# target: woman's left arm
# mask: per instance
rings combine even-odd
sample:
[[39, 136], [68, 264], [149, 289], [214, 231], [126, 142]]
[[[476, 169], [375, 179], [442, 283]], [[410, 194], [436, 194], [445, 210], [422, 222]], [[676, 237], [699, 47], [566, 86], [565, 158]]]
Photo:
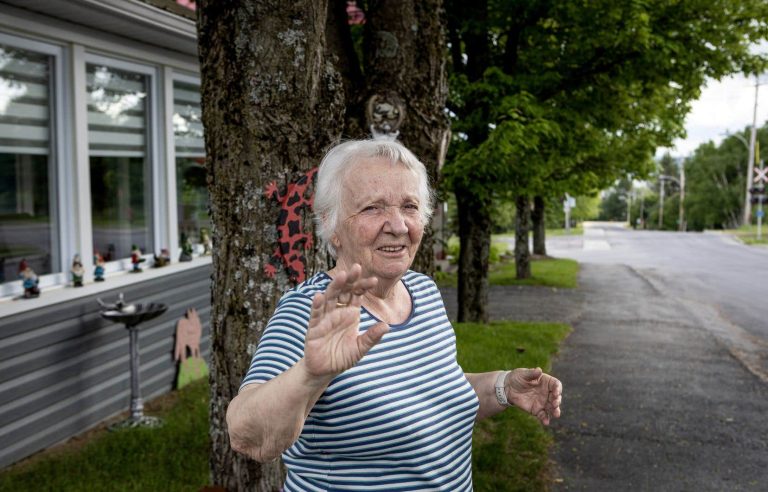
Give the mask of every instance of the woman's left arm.
[[[530, 369], [519, 368], [508, 372], [505, 377], [503, 386], [508, 402], [539, 419], [542, 424], [548, 425], [551, 419], [561, 417], [560, 405], [562, 398], [562, 385], [559, 380], [543, 372], [540, 368]], [[476, 419], [478, 421], [503, 411], [506, 407], [499, 403], [496, 395], [495, 386], [501, 371], [482, 373], [464, 373], [467, 379], [477, 394], [480, 405]]]

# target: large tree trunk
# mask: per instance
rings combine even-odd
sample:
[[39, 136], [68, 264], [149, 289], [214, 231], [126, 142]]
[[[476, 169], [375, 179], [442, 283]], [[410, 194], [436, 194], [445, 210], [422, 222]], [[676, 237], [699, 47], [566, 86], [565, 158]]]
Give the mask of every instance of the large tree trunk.
[[515, 243], [516, 278], [521, 279], [531, 278], [529, 242], [530, 220], [530, 200], [528, 196], [521, 195], [516, 198]]
[[[444, 111], [447, 94], [447, 83], [445, 71], [445, 42], [442, 9], [443, 0], [369, 0], [366, 15], [366, 31], [364, 47], [365, 102], [375, 95], [395, 94], [403, 103], [405, 114], [398, 138], [401, 142], [418, 156], [427, 168], [432, 186], [437, 187], [440, 172], [447, 149], [449, 121]], [[432, 276], [435, 269], [433, 246], [434, 239], [432, 228], [427, 227], [412, 268]], [[366, 134], [370, 132], [367, 121], [364, 125]]]
[[533, 235], [533, 251], [534, 255], [546, 256], [546, 238], [545, 201], [543, 197], [537, 195], [534, 198], [534, 206], [531, 215]]
[[491, 238], [491, 228], [490, 203], [483, 203], [468, 190], [457, 188], [455, 192], [458, 212], [460, 245], [458, 279], [458, 322], [488, 322], [487, 306], [488, 302], [488, 274]]
[[[319, 0], [295, 0], [291, 2], [199, 0], [197, 9], [203, 117], [213, 232], [213, 276], [211, 329], [211, 386], [210, 427], [212, 446], [210, 461], [212, 483], [230, 490], [278, 491], [282, 484], [281, 462], [261, 466], [230, 449], [225, 417], [227, 406], [236, 393], [262, 332], [281, 294], [296, 280], [326, 266], [312, 240], [314, 231], [308, 204], [312, 196], [312, 179], [298, 180], [318, 164], [324, 149], [339, 138], [344, 104], [335, 67], [326, 62], [324, 51], [325, 40], [326, 2]], [[291, 190], [308, 185], [299, 195], [304, 206], [296, 211], [300, 225], [300, 232], [291, 236], [305, 257], [289, 260], [279, 255], [277, 226], [288, 184], [299, 182]]]

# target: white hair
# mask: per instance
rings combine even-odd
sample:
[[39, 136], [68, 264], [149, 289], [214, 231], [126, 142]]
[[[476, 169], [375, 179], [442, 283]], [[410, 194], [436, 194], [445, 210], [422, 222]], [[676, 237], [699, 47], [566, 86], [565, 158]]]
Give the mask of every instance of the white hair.
[[409, 150], [399, 142], [380, 140], [349, 140], [331, 148], [321, 162], [317, 178], [314, 203], [314, 217], [317, 228], [317, 234], [326, 249], [335, 258], [336, 252], [331, 239], [338, 225], [343, 188], [343, 179], [347, 171], [364, 160], [374, 158], [382, 158], [389, 161], [391, 165], [399, 164], [414, 172], [418, 180], [418, 192], [419, 210], [422, 226], [426, 227], [432, 215], [433, 192], [430, 187], [427, 171], [423, 163]]

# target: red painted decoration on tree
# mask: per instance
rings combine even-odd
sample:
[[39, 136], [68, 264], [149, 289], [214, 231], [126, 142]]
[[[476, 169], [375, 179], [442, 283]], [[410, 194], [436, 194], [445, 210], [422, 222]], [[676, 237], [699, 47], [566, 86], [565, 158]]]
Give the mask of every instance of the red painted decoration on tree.
[[303, 232], [301, 209], [310, 208], [313, 204], [314, 192], [307, 194], [318, 168], [316, 167], [303, 174], [296, 182], [288, 184], [286, 193], [281, 195], [275, 182], [268, 184], [265, 189], [265, 196], [269, 199], [273, 199], [280, 203], [281, 207], [277, 222], [278, 245], [263, 270], [268, 277], [274, 277], [281, 265], [286, 271], [290, 280], [296, 282], [303, 282], [306, 277], [306, 259], [303, 252], [312, 247], [313, 241], [312, 234]]

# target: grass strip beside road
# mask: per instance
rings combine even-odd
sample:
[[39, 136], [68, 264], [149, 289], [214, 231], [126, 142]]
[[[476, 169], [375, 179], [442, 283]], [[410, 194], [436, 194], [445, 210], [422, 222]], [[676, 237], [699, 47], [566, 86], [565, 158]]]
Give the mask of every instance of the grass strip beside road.
[[737, 229], [725, 230], [724, 232], [732, 235], [736, 237], [745, 244], [750, 245], [768, 245], [768, 224], [764, 222], [761, 228], [761, 236], [758, 240], [757, 233], [757, 225], [752, 225], [742, 226]]
[[[531, 268], [532, 277], [527, 279], [517, 279], [514, 261], [507, 261], [491, 266], [489, 270], [489, 285], [518, 285], [541, 286], [560, 288], [576, 288], [579, 269], [579, 264], [575, 260], [550, 258], [542, 259], [532, 259]], [[457, 287], [457, 272], [436, 272], [435, 279], [439, 287]]]
[[[139, 491], [150, 490], [179, 491], [199, 490], [208, 483], [208, 410], [209, 392], [207, 380], [199, 380], [180, 390], [147, 403], [148, 413], [164, 417], [165, 425], [158, 429], [129, 429], [113, 432], [101, 430], [88, 433], [86, 437], [53, 449], [0, 473], [0, 491], [42, 490], [71, 491]], [[473, 445], [473, 472], [476, 491], [546, 491], [548, 446], [552, 443], [551, 435], [532, 417], [515, 408], [476, 424]], [[494, 322], [488, 325], [470, 324], [456, 324], [458, 361], [466, 372], [480, 372], [519, 367], [540, 367], [549, 371], [551, 358], [570, 329], [567, 325], [547, 323]]]

